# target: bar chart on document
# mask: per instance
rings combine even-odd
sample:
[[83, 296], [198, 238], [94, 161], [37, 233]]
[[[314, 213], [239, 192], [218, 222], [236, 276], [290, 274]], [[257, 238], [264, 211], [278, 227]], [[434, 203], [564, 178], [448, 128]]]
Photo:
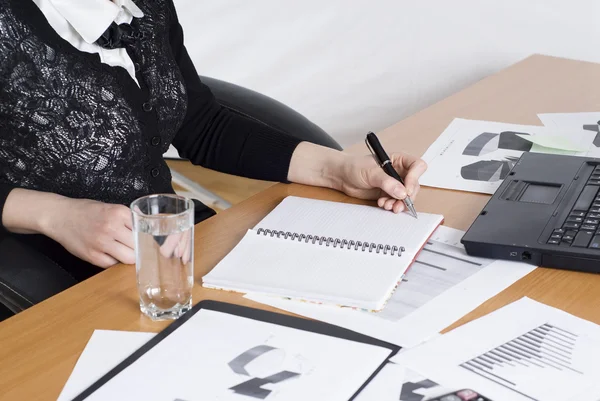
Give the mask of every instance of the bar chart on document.
[[425, 304], [440, 294], [471, 276], [494, 261], [493, 260], [473, 257], [466, 254], [463, 247], [460, 243], [460, 232], [444, 227], [436, 231], [415, 260], [414, 264], [403, 279], [398, 291], [393, 294], [384, 310], [378, 313], [378, 317], [393, 321], [401, 319]]
[[[246, 298], [310, 318], [324, 321], [407, 347], [411, 347], [438, 333], [488, 299], [533, 270], [533, 265], [480, 258], [468, 255], [460, 241], [465, 232], [441, 225], [427, 242], [386, 304], [384, 309], [378, 313], [298, 302], [257, 294], [246, 294]], [[450, 303], [453, 307], [447, 308]]]
[[511, 401], [574, 401], [585, 400], [596, 401], [600, 399], [600, 326], [560, 310], [527, 298], [523, 298], [459, 327], [420, 346], [397, 354], [392, 361], [414, 370], [434, 381], [446, 385], [454, 383], [459, 386], [471, 388], [494, 400]]
[[547, 383], [547, 388], [552, 389], [552, 395], [558, 399], [567, 399], [574, 389], [586, 388], [594, 375], [593, 369], [597, 369], [597, 363], [592, 364], [593, 352], [590, 356], [590, 350], [596, 349], [596, 357], [600, 356], [597, 342], [594, 347], [587, 343], [587, 339], [550, 323], [545, 323], [518, 337], [461, 364], [460, 367], [534, 400], [539, 399], [532, 395], [540, 393], [540, 383]]

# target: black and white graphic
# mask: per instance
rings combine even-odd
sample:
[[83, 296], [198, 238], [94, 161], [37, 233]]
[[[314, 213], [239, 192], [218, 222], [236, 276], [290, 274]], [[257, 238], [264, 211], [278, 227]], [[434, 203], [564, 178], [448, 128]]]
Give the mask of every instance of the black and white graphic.
[[404, 383], [402, 389], [400, 397], [400, 401], [422, 401], [425, 397], [425, 395], [419, 393], [419, 390], [427, 389], [438, 386], [438, 384], [428, 379], [426, 379], [416, 382], [408, 382]]
[[[578, 339], [578, 335], [550, 324], [544, 324], [514, 339], [460, 365], [461, 367], [495, 382], [533, 400], [537, 399], [526, 395], [521, 388], [521, 383], [526, 382], [532, 373], [525, 375], [523, 370], [535, 370], [558, 371], [568, 376], [585, 374], [574, 365], [573, 356], [574, 350]], [[549, 373], [548, 378], [552, 377], [552, 373]]]
[[[251, 377], [251, 378], [229, 389], [235, 392], [235, 393], [258, 399], [266, 399], [272, 391], [262, 387], [266, 384], [276, 384], [300, 376], [300, 373], [292, 372], [284, 370], [278, 370], [281, 364], [282, 359], [285, 358], [285, 352], [274, 347], [266, 345], [260, 345], [249, 349], [238, 356], [228, 363], [229, 367], [236, 373], [245, 376]], [[247, 366], [268, 353], [278, 353], [282, 354], [282, 358], [272, 359], [263, 363], [267, 364], [273, 363], [272, 369], [273, 373], [265, 377], [254, 377], [247, 371]]]
[[[598, 149], [592, 143], [593, 135], [581, 129], [583, 122], [571, 130], [558, 129], [532, 125], [522, 125], [455, 118], [421, 157], [428, 165], [428, 169], [420, 179], [421, 185], [442, 188], [493, 194], [515, 165], [516, 161], [525, 152], [539, 152], [557, 154], [582, 155], [590, 148]], [[588, 119], [586, 123], [597, 121]]]
[[600, 147], [600, 121], [599, 121], [595, 124], [584, 124], [583, 127], [584, 130], [595, 132], [597, 133], [593, 141], [593, 145], [597, 147]]
[[467, 145], [462, 154], [470, 156], [481, 156], [495, 151], [499, 149], [503, 149], [523, 151], [530, 151], [533, 145], [533, 143], [517, 135], [517, 134], [529, 136], [531, 134], [509, 131], [504, 131], [499, 134], [495, 133], [485, 132], [477, 136]]
[[461, 168], [461, 177], [467, 180], [472, 180], [490, 182], [495, 182], [503, 180], [514, 166], [519, 159], [516, 157], [506, 157], [505, 160], [489, 160], [479, 161], [466, 165]]
[[524, 297], [519, 300], [424, 343], [392, 358], [393, 362], [409, 368], [435, 382], [458, 387], [468, 388], [486, 395], [493, 400], [532, 401], [600, 400], [600, 326], [565, 312]]
[[446, 387], [437, 382], [414, 371], [408, 368], [405, 368], [405, 374], [401, 390], [398, 401], [425, 401], [434, 397], [445, 394], [451, 391], [452, 389]]

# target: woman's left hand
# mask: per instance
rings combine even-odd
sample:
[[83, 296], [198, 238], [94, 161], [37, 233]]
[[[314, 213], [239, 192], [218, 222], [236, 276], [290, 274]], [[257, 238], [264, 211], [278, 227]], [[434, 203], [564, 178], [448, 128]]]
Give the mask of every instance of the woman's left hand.
[[371, 155], [357, 156], [309, 143], [303, 142], [296, 149], [293, 155], [288, 175], [289, 181], [310, 185], [332, 188], [341, 191], [350, 196], [362, 199], [377, 200], [378, 206], [396, 213], [403, 211], [405, 207], [403, 201], [407, 195], [414, 201], [420, 189], [419, 178], [427, 169], [426, 163], [418, 157], [403, 153], [393, 153], [389, 155], [393, 166], [405, 182], [406, 187], [398, 181], [386, 174]]

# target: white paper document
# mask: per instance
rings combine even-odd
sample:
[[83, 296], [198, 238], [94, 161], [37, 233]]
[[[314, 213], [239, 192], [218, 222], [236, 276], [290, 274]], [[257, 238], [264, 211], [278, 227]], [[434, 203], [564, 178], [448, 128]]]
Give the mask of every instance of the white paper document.
[[525, 152], [536, 152], [584, 156], [596, 149], [593, 144], [596, 134], [583, 128], [566, 130], [560, 127], [549, 127], [521, 125], [484, 121], [462, 119], [456, 118], [452, 122], [428, 149], [422, 157], [428, 164], [428, 169], [420, 179], [421, 185], [443, 188], [491, 194], [495, 192], [520, 157]]
[[453, 386], [437, 382], [413, 370], [397, 364], [394, 365], [403, 368], [404, 374], [404, 380], [399, 398], [396, 398], [400, 401], [425, 401], [433, 398], [442, 396], [461, 389]]
[[68, 380], [58, 398], [57, 401], [70, 401], [138, 349], [156, 334], [152, 333], [115, 331], [108, 330], [95, 330], [89, 340], [85, 348], [81, 354]]
[[384, 367], [358, 395], [353, 401], [398, 401], [400, 396], [405, 378], [405, 368], [399, 365], [391, 363], [387, 363]]
[[[67, 401], [72, 399], [126, 358], [154, 336], [154, 333], [119, 331], [96, 330], [91, 337], [80, 357], [69, 379], [65, 385], [57, 401]], [[406, 391], [406, 397], [410, 396], [413, 389], [418, 395], [418, 386], [422, 385], [423, 379], [411, 371], [405, 377], [405, 367], [392, 363], [387, 363], [381, 371], [366, 386], [355, 399], [355, 401], [398, 401], [403, 387], [403, 383], [409, 381]], [[400, 401], [407, 401], [401, 397]], [[420, 383], [415, 387], [414, 383]]]
[[600, 157], [600, 112], [580, 112], [576, 113], [548, 113], [538, 114], [538, 117], [546, 127], [564, 129], [568, 136], [572, 132], [578, 132], [583, 129], [593, 137], [592, 141], [592, 145], [587, 153], [588, 156], [593, 157]]
[[533, 265], [506, 261], [498, 261], [468, 256], [460, 240], [465, 232], [444, 226], [439, 226], [418, 256], [389, 301], [381, 312], [375, 313], [326, 305], [318, 305], [280, 298], [254, 294], [244, 295], [249, 299], [297, 314], [343, 327], [405, 347], [412, 347], [428, 339], [535, 269]]
[[389, 349], [291, 328], [211, 310], [201, 309], [177, 329], [85, 399], [91, 401], [159, 401], [233, 400], [240, 401], [258, 399], [270, 401], [318, 399], [335, 400], [348, 400], [369, 378], [390, 355]]
[[527, 298], [524, 298], [420, 346], [402, 353], [393, 358], [394, 362], [417, 371], [433, 381], [441, 383], [450, 383], [457, 388], [470, 388], [494, 400], [511, 401], [563, 401], [600, 400], [600, 326]]

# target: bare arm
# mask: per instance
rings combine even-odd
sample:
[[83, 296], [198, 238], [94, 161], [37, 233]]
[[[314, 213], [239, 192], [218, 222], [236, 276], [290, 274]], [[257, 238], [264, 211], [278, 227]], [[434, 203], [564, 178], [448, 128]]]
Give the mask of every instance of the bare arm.
[[419, 177], [425, 172], [427, 167], [424, 161], [414, 156], [402, 153], [394, 153], [390, 155], [394, 167], [404, 179], [406, 187], [396, 180], [389, 176], [379, 167], [371, 156], [356, 156], [325, 147], [302, 141], [296, 148], [292, 156], [288, 173], [288, 180], [292, 182], [335, 189], [357, 198], [377, 200], [378, 205], [387, 210], [391, 210], [397, 213], [404, 209], [403, 199], [408, 195], [414, 200], [420, 188], [418, 181]]
[[52, 213], [57, 211], [67, 198], [60, 195], [38, 191], [16, 188], [11, 191], [6, 200], [2, 213], [2, 225], [10, 232], [22, 234], [43, 234], [48, 235], [50, 223], [52, 219]]
[[102, 267], [108, 267], [120, 262], [128, 264], [135, 264], [134, 241], [131, 229], [132, 224], [130, 211], [126, 206], [110, 204], [84, 199], [74, 199], [51, 193], [15, 188], [8, 194], [2, 212], [2, 225], [10, 232], [22, 234], [42, 234], [53, 239], [74, 255], [95, 265]]

